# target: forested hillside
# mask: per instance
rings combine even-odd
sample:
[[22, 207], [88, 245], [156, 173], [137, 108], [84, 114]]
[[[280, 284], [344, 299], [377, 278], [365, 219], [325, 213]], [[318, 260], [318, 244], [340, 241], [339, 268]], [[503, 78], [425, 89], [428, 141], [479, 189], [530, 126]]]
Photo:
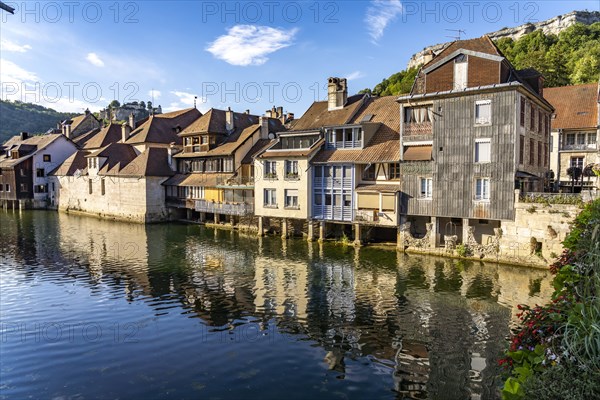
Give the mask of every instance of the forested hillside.
[[[600, 77], [600, 23], [595, 23], [591, 25], [576, 24], [564, 30], [558, 35], [546, 35], [540, 30], [528, 34], [515, 41], [509, 38], [501, 39], [496, 42], [497, 46], [517, 69], [534, 68], [542, 73], [545, 78], [545, 86], [550, 87], [597, 82]], [[381, 82], [372, 89], [363, 89], [361, 93], [366, 92], [381, 96], [386, 95], [397, 95], [409, 92], [418, 69], [415, 67], [392, 75]]]
[[0, 144], [5, 142], [9, 138], [23, 131], [33, 134], [43, 133], [56, 126], [57, 122], [70, 118], [78, 114], [72, 113], [62, 113], [39, 105], [17, 101], [6, 101], [0, 100]]

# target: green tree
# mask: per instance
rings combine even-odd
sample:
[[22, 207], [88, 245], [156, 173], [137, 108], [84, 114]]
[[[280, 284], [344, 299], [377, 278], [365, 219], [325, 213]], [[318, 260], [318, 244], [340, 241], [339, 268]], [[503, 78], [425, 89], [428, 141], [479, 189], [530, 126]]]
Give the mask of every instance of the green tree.
[[109, 105], [110, 108], [119, 108], [121, 105], [119, 101], [117, 100], [113, 100]]

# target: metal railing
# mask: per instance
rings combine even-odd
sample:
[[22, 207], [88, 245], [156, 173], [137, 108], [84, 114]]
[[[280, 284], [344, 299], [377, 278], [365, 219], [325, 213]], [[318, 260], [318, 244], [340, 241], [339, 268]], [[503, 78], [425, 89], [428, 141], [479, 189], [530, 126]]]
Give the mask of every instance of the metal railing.
[[230, 203], [216, 202], [205, 200], [195, 200], [195, 211], [201, 212], [240, 216], [252, 215], [254, 211], [254, 205], [246, 203]]
[[254, 177], [240, 176], [219, 176], [217, 179], [217, 185], [224, 186], [254, 186]]
[[592, 144], [568, 144], [562, 145], [560, 150], [596, 150], [597, 148], [596, 142]]

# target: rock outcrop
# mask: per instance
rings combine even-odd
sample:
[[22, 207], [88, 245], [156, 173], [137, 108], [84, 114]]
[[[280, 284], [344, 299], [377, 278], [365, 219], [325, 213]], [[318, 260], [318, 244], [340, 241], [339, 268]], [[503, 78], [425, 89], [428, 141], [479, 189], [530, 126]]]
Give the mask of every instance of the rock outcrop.
[[[590, 25], [596, 22], [600, 22], [600, 12], [596, 11], [574, 11], [564, 15], [560, 15], [550, 19], [536, 23], [527, 23], [514, 28], [505, 28], [488, 34], [492, 40], [496, 40], [504, 38], [511, 38], [515, 40], [523, 36], [536, 30], [541, 30], [546, 34], [557, 34], [569, 27], [577, 23], [581, 23], [586, 25]], [[411, 68], [425, 63], [432, 59], [433, 55], [438, 53], [451, 42], [448, 42], [427, 47], [411, 57], [406, 68]]]

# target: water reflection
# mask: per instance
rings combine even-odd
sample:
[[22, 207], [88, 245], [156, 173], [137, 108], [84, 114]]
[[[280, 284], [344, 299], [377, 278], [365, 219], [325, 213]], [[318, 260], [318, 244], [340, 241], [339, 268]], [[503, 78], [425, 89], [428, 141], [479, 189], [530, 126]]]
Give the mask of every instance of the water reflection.
[[[491, 264], [407, 255], [375, 248], [356, 249], [333, 245], [252, 237], [190, 225], [134, 225], [47, 212], [0, 213], [2, 317], [6, 329], [18, 323], [48, 319], [82, 319], [84, 315], [97, 321], [134, 320], [144, 339], [153, 325], [162, 333], [144, 343], [145, 351], [179, 360], [200, 346], [221, 362], [205, 373], [222, 377], [213, 384], [197, 382], [197, 375], [181, 375], [181, 364], [171, 374], [143, 372], [130, 378], [139, 392], [147, 374], [158, 387], [181, 387], [174, 398], [186, 393], [221, 393], [218, 382], [231, 388], [226, 397], [244, 394], [297, 397], [282, 389], [273, 376], [295, 371], [303, 396], [351, 397], [442, 398], [496, 398], [497, 359], [519, 303], [534, 305], [549, 297], [551, 290], [546, 272]], [[11, 397], [39, 388], [19, 372], [22, 367], [16, 358], [18, 341], [9, 335], [1, 351], [11, 365], [3, 361], [2, 376], [8, 383], [1, 395]], [[240, 362], [240, 356], [229, 354], [222, 340], [243, 337], [236, 351], [248, 358], [238, 374], [226, 357]], [[57, 355], [69, 358], [90, 350], [91, 343], [80, 343], [78, 347], [63, 347]], [[259, 338], [271, 335], [269, 346], [285, 353], [284, 360], [274, 354], [265, 355]], [[104, 358], [117, 350], [113, 343], [103, 343]], [[32, 296], [39, 307], [33, 312], [22, 298]], [[109, 378], [132, 373], [124, 365]], [[63, 287], [59, 295], [40, 283]], [[276, 344], [275, 334], [289, 338]], [[75, 377], [83, 382], [91, 377], [83, 375]], [[42, 358], [45, 347], [36, 345]], [[123, 298], [130, 307], [120, 305]], [[268, 386], [267, 393], [260, 382]]]

